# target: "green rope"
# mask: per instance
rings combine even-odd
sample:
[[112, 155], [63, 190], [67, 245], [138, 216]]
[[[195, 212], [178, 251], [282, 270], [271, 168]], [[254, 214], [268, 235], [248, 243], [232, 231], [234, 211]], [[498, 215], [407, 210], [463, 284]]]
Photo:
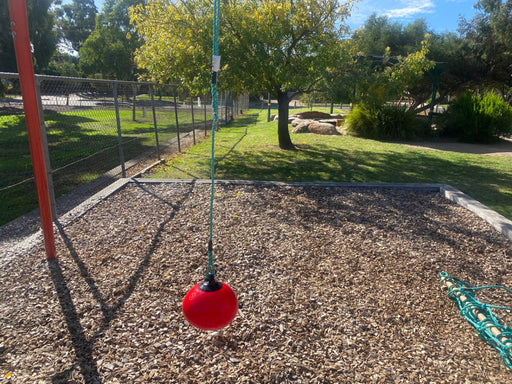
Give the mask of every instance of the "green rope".
[[[445, 272], [440, 272], [441, 282], [449, 282], [452, 284], [448, 289], [448, 297], [456, 303], [462, 316], [475, 328], [480, 338], [482, 339], [498, 350], [505, 365], [512, 370], [512, 329], [503, 323], [493, 314], [492, 309], [500, 309], [512, 311], [512, 308], [482, 303], [474, 297], [473, 291], [492, 288], [499, 289], [503, 289], [512, 295], [512, 290], [502, 286], [496, 285], [492, 285], [477, 287], [471, 287], [466, 283], [450, 276]], [[494, 328], [501, 333], [497, 336], [494, 335], [490, 328]], [[478, 317], [478, 313], [484, 315], [486, 319], [480, 320]], [[465, 296], [466, 300], [460, 298], [461, 294]]]
[[214, 0], [213, 19], [212, 74], [211, 84], [213, 116], [211, 146], [211, 182], [210, 201], [209, 224], [208, 260], [208, 265], [206, 271], [206, 279], [213, 279], [215, 275], [215, 268], [213, 260], [213, 212], [214, 198], [215, 166], [215, 133], [218, 123], [218, 106], [217, 83], [217, 77], [220, 67], [219, 44], [220, 7], [220, 0]]

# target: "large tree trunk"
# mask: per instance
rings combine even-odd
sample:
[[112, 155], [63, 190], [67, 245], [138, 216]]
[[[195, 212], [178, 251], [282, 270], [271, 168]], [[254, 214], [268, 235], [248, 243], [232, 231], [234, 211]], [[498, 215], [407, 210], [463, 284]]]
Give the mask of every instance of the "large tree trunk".
[[294, 145], [291, 140], [288, 126], [289, 106], [289, 100], [287, 92], [278, 91], [278, 134], [279, 146], [281, 149], [290, 150], [296, 149]]

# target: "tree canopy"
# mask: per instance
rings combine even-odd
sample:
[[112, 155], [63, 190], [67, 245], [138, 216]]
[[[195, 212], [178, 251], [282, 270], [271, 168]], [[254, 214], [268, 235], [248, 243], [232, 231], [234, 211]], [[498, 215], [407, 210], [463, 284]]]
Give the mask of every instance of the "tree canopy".
[[[54, 28], [55, 20], [55, 14], [50, 10], [53, 0], [27, 0], [27, 9], [29, 28], [29, 35], [33, 48], [34, 66], [36, 72], [42, 72], [47, 66], [52, 56], [56, 50], [57, 42], [57, 35]], [[10, 18], [7, 1], [0, 1], [0, 71], [16, 72], [16, 64], [14, 50], [10, 28]]]
[[503, 95], [510, 97], [510, 89], [512, 85], [512, 0], [479, 0], [474, 4], [478, 14], [469, 22], [464, 20], [461, 24], [461, 29], [464, 39], [462, 47], [469, 55], [473, 61], [478, 61], [472, 79], [474, 85], [493, 88], [501, 91]]
[[95, 21], [97, 10], [94, 0], [74, 0], [70, 3], [64, 4], [56, 10], [57, 20], [57, 25], [59, 29], [60, 38], [70, 44], [72, 49], [78, 52], [95, 27]]
[[[324, 67], [334, 64], [336, 46], [346, 31], [345, 19], [349, 16], [352, 2], [343, 3], [337, 0], [296, 0], [292, 1], [248, 0], [227, 0], [222, 3], [220, 54], [222, 58], [221, 85], [240, 92], [249, 90], [266, 91], [278, 99], [279, 107], [279, 120], [278, 124], [279, 144], [281, 148], [293, 148], [288, 131], [288, 104], [291, 96], [295, 93], [306, 91], [321, 80]], [[208, 63], [211, 56], [211, 2], [204, 0], [184, 0], [179, 2], [156, 0], [131, 9], [131, 17], [137, 32], [145, 39], [143, 44], [136, 52], [137, 63], [155, 80], [176, 79], [197, 90], [203, 90], [208, 87], [209, 73]]]
[[85, 41], [79, 52], [80, 57], [79, 64], [80, 69], [85, 76], [95, 76], [99, 74], [103, 77], [108, 78], [126, 80], [131, 80], [135, 78], [136, 68], [134, 61], [133, 54], [135, 49], [141, 44], [129, 21], [128, 9], [139, 4], [144, 0], [106, 0], [102, 12], [97, 15], [95, 28]]

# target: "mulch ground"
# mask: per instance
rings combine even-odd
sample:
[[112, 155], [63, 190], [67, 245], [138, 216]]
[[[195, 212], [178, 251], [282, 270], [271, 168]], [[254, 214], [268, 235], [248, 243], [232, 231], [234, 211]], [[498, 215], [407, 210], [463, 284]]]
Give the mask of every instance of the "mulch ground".
[[[0, 382], [27, 383], [506, 383], [512, 381], [512, 375], [495, 350], [480, 340], [471, 326], [459, 314], [455, 304], [448, 299], [438, 276], [441, 271], [476, 285], [501, 284], [512, 287], [512, 244], [477, 216], [434, 193], [377, 189], [373, 190], [307, 186], [216, 185], [214, 243], [218, 279], [229, 284], [237, 292], [240, 308], [235, 321], [219, 332], [204, 332], [189, 326], [181, 312], [181, 302], [187, 291], [204, 277], [207, 259], [209, 186], [205, 184], [138, 184], [128, 185], [57, 231], [58, 261], [46, 262], [42, 244], [4, 264], [0, 277]], [[477, 294], [482, 301], [512, 306], [512, 300], [490, 291]], [[496, 315], [511, 325], [512, 314], [496, 311]]]

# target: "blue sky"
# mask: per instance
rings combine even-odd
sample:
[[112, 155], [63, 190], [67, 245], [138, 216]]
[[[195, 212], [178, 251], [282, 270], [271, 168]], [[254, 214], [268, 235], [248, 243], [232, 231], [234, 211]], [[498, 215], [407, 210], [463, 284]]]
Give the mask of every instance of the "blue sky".
[[362, 25], [373, 12], [380, 16], [387, 16], [390, 22], [398, 22], [405, 25], [419, 18], [423, 18], [434, 32], [440, 33], [448, 31], [452, 32], [456, 32], [458, 26], [459, 16], [463, 16], [470, 21], [475, 13], [473, 6], [476, 0], [417, 0], [413, 1], [403, 0], [361, 0], [357, 3], [355, 3], [349, 23], [350, 27], [354, 29]]
[[[476, 0], [361, 0], [355, 4], [349, 23], [351, 29], [355, 29], [363, 24], [374, 11], [379, 16], [383, 15], [388, 16], [391, 22], [399, 22], [405, 25], [419, 18], [423, 18], [431, 29], [438, 33], [449, 31], [456, 32], [458, 25], [459, 16], [462, 15], [467, 19], [471, 19], [475, 13], [473, 6]], [[104, 0], [94, 0], [99, 11], [102, 9]]]

